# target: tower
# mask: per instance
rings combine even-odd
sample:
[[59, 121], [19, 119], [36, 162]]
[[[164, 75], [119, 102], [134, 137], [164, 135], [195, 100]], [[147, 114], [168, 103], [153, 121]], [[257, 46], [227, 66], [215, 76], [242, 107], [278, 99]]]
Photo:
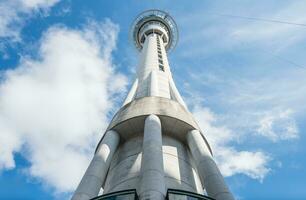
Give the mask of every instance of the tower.
[[[213, 159], [210, 147], [192, 115], [187, 108], [173, 81], [167, 57], [167, 53], [175, 47], [178, 39], [178, 31], [175, 21], [165, 12], [158, 10], [149, 10], [142, 13], [137, 17], [132, 26], [131, 35], [136, 47], [140, 51], [140, 55], [136, 78], [122, 106], [113, 118], [98, 145], [93, 158], [71, 200], [106, 199], [138, 199], [142, 200], [187, 199], [205, 199], [230, 200], [234, 199], [225, 183], [221, 174]], [[98, 196], [101, 187], [104, 195]]]

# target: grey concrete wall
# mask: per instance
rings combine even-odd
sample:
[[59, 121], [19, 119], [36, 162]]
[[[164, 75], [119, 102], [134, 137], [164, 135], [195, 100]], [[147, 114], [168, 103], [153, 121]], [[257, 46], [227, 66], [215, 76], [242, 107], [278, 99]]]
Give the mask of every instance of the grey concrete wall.
[[196, 167], [194, 161], [185, 145], [181, 142], [171, 137], [163, 135], [163, 154], [164, 166], [166, 185], [167, 188], [184, 190], [197, 193], [203, 193], [203, 188], [199, 178], [196, 171]]
[[[162, 140], [163, 166], [164, 172], [164, 176], [166, 188], [179, 189], [199, 193], [203, 193], [203, 188], [197, 172], [195, 162], [189, 152], [187, 147], [181, 142], [163, 133]], [[143, 133], [139, 133], [141, 134], [122, 143], [114, 155], [108, 174], [104, 189], [104, 193], [108, 193], [128, 189], [136, 189], [139, 193], [140, 182], [141, 158], [142, 160]]]
[[130, 139], [121, 144], [114, 156], [110, 167], [104, 189], [104, 193], [108, 193], [121, 190], [128, 189], [138, 189], [140, 178], [141, 159], [142, 153], [142, 147], [143, 137], [139, 136]]
[[214, 161], [210, 152], [201, 134], [198, 130], [191, 130], [187, 135], [187, 140], [188, 146], [196, 162], [197, 168], [203, 184], [206, 190], [208, 195], [218, 200], [234, 200], [233, 196], [229, 190], [217, 166]]
[[86, 171], [83, 177], [72, 198], [72, 200], [87, 200], [97, 196], [105, 180], [106, 175], [113, 157], [113, 155], [117, 148], [120, 140], [118, 133], [111, 130], [106, 132], [106, 134], [101, 143], [89, 166]]
[[187, 109], [177, 102], [166, 98], [158, 97], [145, 97], [143, 98], [137, 99], [128, 104], [117, 112], [110, 124], [109, 127], [111, 129], [116, 125], [121, 122], [138, 116], [148, 115], [153, 114], [167, 116], [175, 118], [188, 124], [193, 127], [194, 130], [199, 128], [192, 115]]

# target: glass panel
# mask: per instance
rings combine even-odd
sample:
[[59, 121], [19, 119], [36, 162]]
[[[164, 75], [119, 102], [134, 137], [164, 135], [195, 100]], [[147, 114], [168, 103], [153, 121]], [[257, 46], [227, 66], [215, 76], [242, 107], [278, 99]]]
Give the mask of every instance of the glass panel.
[[171, 194], [170, 192], [169, 196], [169, 200], [198, 200], [198, 198], [193, 197], [185, 195], [179, 194]]
[[159, 65], [159, 69], [160, 71], [164, 71], [164, 66], [163, 65]]
[[97, 200], [135, 200], [135, 194], [124, 194], [122, 195], [116, 195], [103, 198]]
[[106, 194], [96, 197], [90, 200], [137, 200], [138, 198], [136, 191], [137, 190], [123, 190], [125, 191], [120, 191], [112, 193]]
[[181, 190], [169, 189], [167, 195], [167, 199], [170, 200], [214, 200], [213, 198], [203, 195], [186, 191]]

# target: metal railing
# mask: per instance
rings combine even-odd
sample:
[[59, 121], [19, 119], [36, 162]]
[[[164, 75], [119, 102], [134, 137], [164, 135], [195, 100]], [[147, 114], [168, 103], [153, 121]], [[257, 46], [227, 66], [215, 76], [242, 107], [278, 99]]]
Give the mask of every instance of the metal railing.
[[212, 198], [204, 195], [202, 195], [195, 193], [187, 191], [181, 190], [172, 189], [168, 189], [166, 199], [169, 200], [216, 200]]
[[[216, 200], [212, 198], [204, 195], [203, 195], [187, 191], [174, 189], [168, 189], [167, 191], [166, 200]], [[131, 190], [127, 190], [119, 191], [102, 195], [91, 199], [92, 200], [138, 200], [138, 196], [136, 190], [134, 189], [129, 189]]]
[[126, 190], [110, 193], [99, 196], [91, 199], [92, 200], [138, 200], [138, 196], [136, 190], [134, 189], [129, 189], [131, 190]]

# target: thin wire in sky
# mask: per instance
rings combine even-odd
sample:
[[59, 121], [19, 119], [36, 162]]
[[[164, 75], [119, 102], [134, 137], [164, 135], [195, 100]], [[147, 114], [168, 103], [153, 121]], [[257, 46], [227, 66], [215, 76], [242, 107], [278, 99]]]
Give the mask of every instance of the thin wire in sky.
[[[212, 14], [216, 15], [226, 17], [236, 18], [249, 20], [258, 21], [268, 22], [272, 23], [285, 24], [290, 25], [301, 26], [306, 27], [306, 24], [301, 23], [297, 23], [293, 22], [285, 21], [271, 19], [261, 18], [252, 17], [242, 16], [226, 14], [214, 13]], [[267, 53], [274, 57], [283, 62], [285, 62], [294, 66], [301, 69], [306, 70], [306, 67], [298, 64], [293, 61], [277, 55], [276, 54], [265, 51]]]
[[306, 70], [306, 67], [298, 64], [294, 62], [293, 61], [288, 59], [272, 53], [270, 53], [271, 55], [279, 60], [290, 64], [301, 69]]
[[272, 19], [260, 18], [252, 17], [242, 16], [226, 14], [214, 13], [212, 14], [225, 17], [237, 18], [256, 21], [261, 21], [273, 23], [284, 24], [299, 26], [301, 26], [306, 27], [306, 24], [300, 23], [291, 22], [287, 21], [276, 20]]

